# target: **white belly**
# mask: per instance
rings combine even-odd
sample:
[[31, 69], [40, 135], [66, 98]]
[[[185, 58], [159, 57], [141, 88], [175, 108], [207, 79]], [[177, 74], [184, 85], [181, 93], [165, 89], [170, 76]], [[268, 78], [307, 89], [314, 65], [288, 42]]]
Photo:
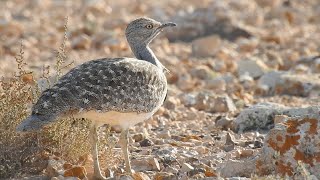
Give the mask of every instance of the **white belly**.
[[78, 117], [85, 118], [90, 120], [97, 126], [101, 126], [105, 124], [108, 124], [112, 126], [118, 125], [122, 127], [124, 129], [126, 129], [136, 124], [144, 121], [150, 118], [154, 113], [154, 110], [153, 112], [145, 113], [138, 113], [134, 112], [130, 113], [125, 113], [113, 111], [105, 112], [104, 113], [95, 111], [96, 110], [92, 110], [92, 111], [85, 112], [77, 115], [76, 117]]
[[110, 124], [108, 125], [114, 126], [118, 125], [124, 129], [128, 129], [128, 128], [146, 120], [150, 118], [160, 107], [164, 101], [166, 96], [167, 90], [168, 89], [165, 89], [160, 102], [157, 107], [150, 112], [146, 113], [137, 113], [135, 112], [125, 113], [114, 111], [103, 112], [99, 112], [94, 110], [89, 111], [78, 114], [76, 117], [81, 118], [85, 118], [90, 120], [97, 126], [101, 126], [105, 124]]

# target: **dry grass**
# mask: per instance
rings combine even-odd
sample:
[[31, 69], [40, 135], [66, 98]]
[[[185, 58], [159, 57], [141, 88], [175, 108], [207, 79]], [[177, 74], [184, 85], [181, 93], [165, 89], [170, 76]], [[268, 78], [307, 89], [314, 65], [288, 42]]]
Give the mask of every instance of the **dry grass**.
[[[58, 155], [68, 162], [74, 163], [79, 162], [78, 159], [89, 153], [88, 132], [90, 122], [85, 119], [76, 119], [72, 118], [62, 119], [37, 133], [26, 134], [22, 135], [15, 132], [16, 127], [29, 113], [28, 108], [28, 104], [35, 103], [40, 94], [40, 88], [31, 71], [27, 73], [24, 69], [28, 62], [24, 59], [24, 48], [21, 41], [20, 52], [16, 57], [17, 67], [17, 71], [13, 77], [9, 79], [2, 78], [0, 82], [0, 178], [20, 177], [24, 174], [38, 174], [46, 168], [48, 156], [52, 154]], [[55, 69], [55, 74], [56, 80], [64, 73], [64, 69], [72, 65], [72, 63], [67, 64], [67, 57], [65, 49], [67, 38], [67, 24], [68, 20], [66, 17], [65, 25], [65, 29], [63, 41], [57, 52], [57, 57]], [[109, 162], [106, 164], [115, 163], [112, 159], [114, 153], [110, 150], [114, 147], [114, 142], [109, 141], [107, 137], [107, 141], [101, 141], [100, 150], [108, 155]], [[42, 75], [40, 79], [47, 81], [49, 86], [55, 82], [50, 82], [49, 68], [44, 67]], [[107, 130], [106, 136], [109, 136], [109, 131]]]

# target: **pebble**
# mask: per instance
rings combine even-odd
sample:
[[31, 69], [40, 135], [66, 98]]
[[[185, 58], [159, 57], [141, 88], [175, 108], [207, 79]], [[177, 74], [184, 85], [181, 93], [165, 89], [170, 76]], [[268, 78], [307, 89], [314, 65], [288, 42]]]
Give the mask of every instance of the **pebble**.
[[143, 133], [137, 133], [139, 134], [135, 134], [131, 137], [133, 138], [135, 142], [140, 142], [145, 139], [145, 137]]
[[168, 97], [164, 103], [164, 107], [170, 110], [175, 110], [178, 105], [180, 104], [180, 100], [177, 98], [171, 96], [169, 97]]
[[215, 75], [215, 73], [210, 69], [211, 68], [205, 65], [200, 65], [198, 66], [197, 66], [191, 70], [191, 75], [196, 78], [202, 79], [203, 80], [208, 79], [212, 79]]
[[208, 153], [209, 151], [207, 147], [203, 146], [199, 146], [195, 148], [198, 153], [203, 155], [204, 154]]
[[220, 77], [219, 78], [209, 79], [205, 80], [205, 88], [214, 90], [218, 92], [224, 92], [226, 89], [227, 84], [226, 83], [224, 79]]
[[261, 148], [263, 146], [263, 142], [259, 141], [260, 140], [255, 140], [254, 143], [254, 148]]
[[196, 175], [202, 174], [206, 172], [207, 171], [203, 168], [196, 168], [188, 172], [189, 177], [190, 176], [194, 176], [193, 177], [193, 178], [197, 178], [199, 177], [194, 177]]
[[189, 172], [195, 169], [194, 168], [194, 167], [187, 163], [183, 163], [181, 167], [181, 172], [185, 172], [183, 173], [188, 172]]
[[85, 168], [81, 166], [75, 166], [77, 167], [72, 167], [72, 168], [65, 171], [64, 173], [64, 177], [77, 177], [81, 179], [84, 179], [82, 178], [86, 177], [87, 173]]
[[247, 158], [253, 155], [254, 153], [255, 152], [251, 149], [241, 149], [243, 150], [238, 150], [236, 154], [237, 154], [236, 157], [241, 158]]
[[154, 180], [171, 180], [175, 178], [177, 177], [172, 173], [163, 172], [159, 172], [155, 175]]
[[136, 173], [135, 173], [132, 175], [134, 180], [150, 180], [150, 178], [148, 177], [149, 176], [142, 172], [138, 172]]
[[227, 133], [226, 137], [226, 141], [224, 146], [224, 150], [227, 152], [234, 150], [235, 144], [233, 140], [235, 138], [229, 133]]
[[149, 158], [133, 159], [131, 162], [132, 165], [136, 171], [159, 171], [160, 169], [160, 165], [157, 159], [156, 158], [148, 157]]
[[158, 138], [167, 139], [171, 139], [171, 135], [170, 131], [167, 130], [165, 131], [158, 132], [157, 136]]
[[178, 168], [173, 167], [169, 166], [167, 166], [164, 170], [164, 172], [166, 172], [174, 174], [178, 174], [179, 172]]
[[194, 106], [195, 109], [202, 110], [209, 112], [224, 112], [235, 111], [236, 109], [236, 108], [232, 99], [227, 95], [222, 95], [218, 96], [213, 94], [209, 92], [203, 91], [198, 94], [196, 98], [196, 103]]
[[217, 177], [218, 176], [216, 172], [213, 168], [207, 166], [205, 169], [205, 176], [208, 177]]
[[221, 128], [223, 129], [221, 130], [227, 130], [231, 128], [233, 126], [231, 126], [233, 121], [229, 118], [227, 117], [223, 117], [217, 120], [216, 121], [215, 126]]
[[219, 49], [222, 42], [219, 36], [215, 35], [211, 36], [197, 39], [192, 42], [192, 53], [194, 56], [201, 57], [207, 57], [214, 56], [215, 54]]
[[152, 146], [154, 143], [149, 139], [147, 138], [145, 139], [141, 141], [140, 140], [140, 145], [141, 147], [145, 147]]
[[238, 62], [238, 75], [241, 76], [247, 74], [253, 78], [257, 78], [262, 76], [263, 75], [268, 71], [268, 67], [267, 66], [264, 62], [259, 59], [254, 58], [252, 59], [248, 59], [242, 60]]

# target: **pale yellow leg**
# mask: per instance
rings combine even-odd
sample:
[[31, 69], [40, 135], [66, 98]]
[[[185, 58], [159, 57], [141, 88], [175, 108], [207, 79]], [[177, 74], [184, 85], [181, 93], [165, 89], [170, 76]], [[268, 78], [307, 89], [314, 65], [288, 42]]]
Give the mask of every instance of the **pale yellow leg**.
[[125, 163], [125, 167], [126, 165], [125, 169], [127, 173], [132, 174], [133, 172], [131, 168], [129, 156], [128, 145], [128, 129], [122, 131], [120, 136], [119, 145], [120, 145], [123, 152]]
[[97, 141], [98, 143], [97, 127], [94, 125], [93, 124], [90, 128], [90, 132], [89, 137], [90, 135], [91, 150], [94, 166], [94, 179], [103, 180], [107, 179], [101, 174], [100, 166], [99, 165], [98, 154]]

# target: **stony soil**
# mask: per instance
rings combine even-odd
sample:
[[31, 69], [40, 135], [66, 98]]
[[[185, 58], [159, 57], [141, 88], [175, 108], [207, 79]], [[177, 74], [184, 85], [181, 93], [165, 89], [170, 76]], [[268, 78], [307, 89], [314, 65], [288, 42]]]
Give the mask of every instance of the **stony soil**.
[[[282, 177], [286, 175], [298, 178], [320, 178], [319, 123], [320, 55], [320, 2], [316, 0], [295, 1], [275, 0], [228, 0], [220, 1], [200, 0], [150, 1], [108, 0], [77, 0], [73, 1], [45, 0], [13, 1], [0, 1], [0, 76], [10, 78], [15, 70], [15, 62], [14, 57], [19, 51], [21, 39], [24, 47], [24, 57], [27, 61], [27, 67], [36, 77], [40, 77], [44, 67], [50, 66], [50, 72], [54, 75], [53, 68], [56, 62], [55, 50], [59, 47], [63, 38], [65, 18], [68, 15], [68, 39], [65, 50], [68, 56], [67, 63], [75, 62], [67, 69], [92, 59], [106, 57], [133, 56], [125, 40], [124, 31], [126, 24], [137, 17], [146, 16], [162, 21], [171, 21], [178, 24], [177, 28], [163, 33], [151, 46], [158, 58], [170, 71], [167, 75], [169, 86], [169, 93], [166, 102], [153, 118], [130, 129], [131, 141], [130, 149], [133, 168], [137, 173], [132, 177], [136, 179], [208, 179], [241, 177], [248, 178], [272, 175]], [[65, 176], [90, 177], [92, 171], [90, 158], [84, 166], [70, 165], [52, 168], [54, 163], [67, 164], [63, 160], [51, 157], [47, 171], [58, 171], [49, 173], [55, 179], [61, 179]], [[103, 167], [104, 171], [119, 179], [123, 169], [123, 159], [113, 167]], [[122, 152], [117, 147], [113, 150], [120, 156]], [[131, 179], [128, 175], [121, 179]], [[117, 139], [119, 134], [111, 136]], [[47, 175], [40, 174], [43, 179]], [[112, 129], [117, 132], [117, 128]]]

